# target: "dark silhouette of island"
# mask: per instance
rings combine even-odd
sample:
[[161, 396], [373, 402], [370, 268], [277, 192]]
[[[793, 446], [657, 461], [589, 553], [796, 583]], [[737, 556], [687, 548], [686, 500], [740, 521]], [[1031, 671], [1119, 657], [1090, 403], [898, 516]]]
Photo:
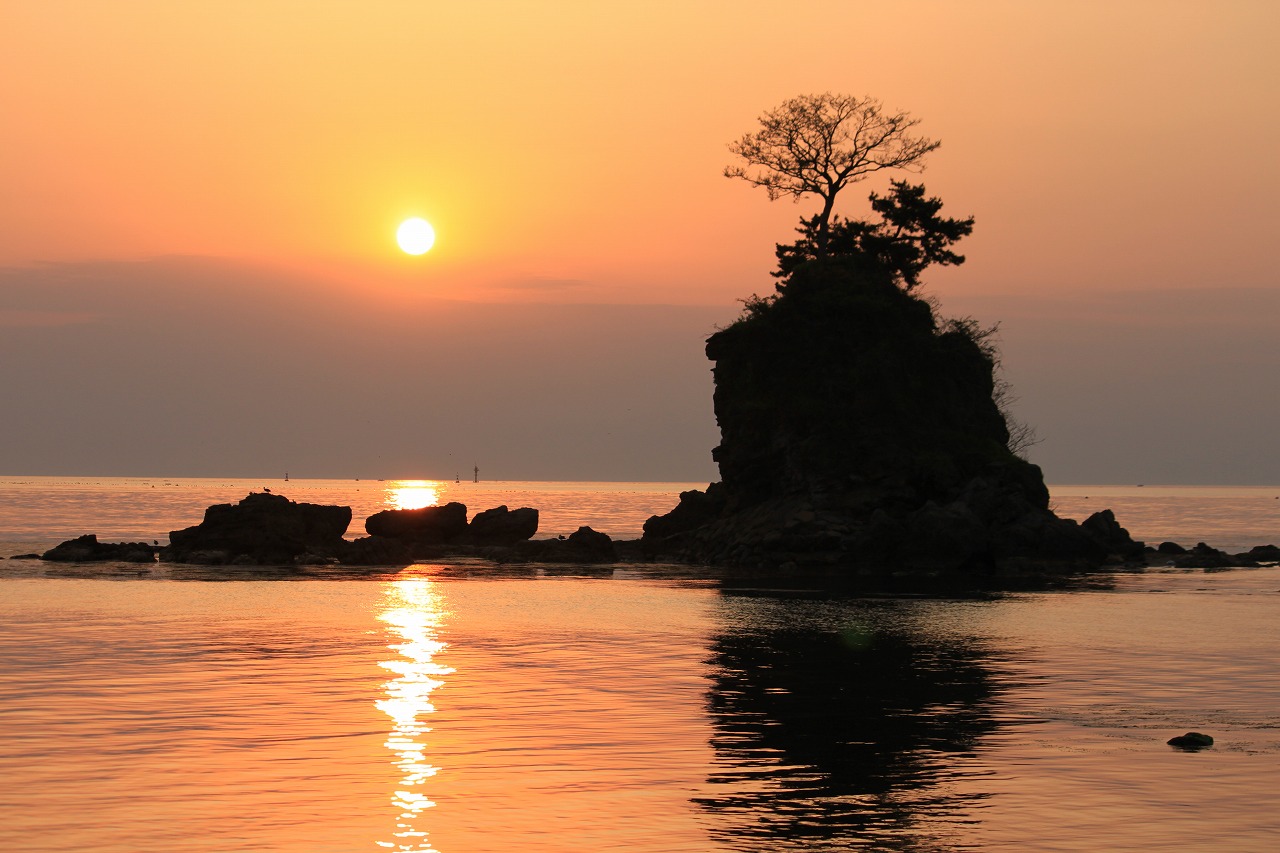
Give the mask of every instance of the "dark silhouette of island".
[[870, 194], [870, 219], [841, 219], [833, 213], [836, 194], [880, 169], [923, 170], [923, 158], [939, 144], [909, 132], [919, 122], [905, 113], [888, 113], [876, 99], [827, 94], [796, 97], [760, 117], [761, 128], [730, 147], [743, 162], [725, 173], [764, 188], [771, 198], [816, 195], [824, 203], [819, 214], [800, 221], [799, 241], [777, 246], [776, 294], [748, 299], [742, 318], [708, 338], [706, 352], [714, 364], [714, 406], [722, 441], [713, 453], [723, 479], [702, 491], [685, 492], [674, 510], [646, 522], [643, 541], [649, 555], [754, 569], [831, 569], [847, 575], [929, 574], [959, 577], [1027, 575], [1089, 568], [1141, 557], [1143, 550], [1106, 510], [1080, 524], [1054, 515], [1040, 469], [1018, 455], [1029, 438], [1002, 409], [993, 332], [968, 319], [945, 320], [931, 302], [915, 294], [927, 267], [964, 263], [953, 245], [972, 231], [974, 220], [942, 217], [942, 202], [919, 185], [893, 180], [889, 194]]
[[898, 570], [982, 574], [1090, 568], [1141, 555], [1142, 550], [1104, 509], [1081, 524], [1054, 516], [1040, 469], [1011, 450], [1009, 426], [995, 399], [997, 354], [981, 329], [971, 322], [941, 320], [932, 305], [903, 288], [893, 268], [876, 256], [852, 252], [808, 259], [780, 282], [777, 297], [752, 301], [741, 319], [710, 337], [706, 353], [715, 364], [714, 406], [722, 441], [713, 453], [723, 479], [705, 491], [685, 492], [675, 510], [646, 522], [644, 541], [650, 555], [742, 567], [829, 567], [852, 572], [875, 573]]

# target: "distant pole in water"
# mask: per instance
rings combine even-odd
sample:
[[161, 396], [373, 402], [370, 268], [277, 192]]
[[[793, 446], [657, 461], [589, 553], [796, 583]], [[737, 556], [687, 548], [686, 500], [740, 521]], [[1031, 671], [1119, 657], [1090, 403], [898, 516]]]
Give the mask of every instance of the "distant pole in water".
[[479, 483], [478, 477], [479, 471], [477, 464], [474, 468], [474, 476], [473, 483]]
[[289, 476], [288, 472], [285, 472], [284, 481], [288, 482], [289, 480]]

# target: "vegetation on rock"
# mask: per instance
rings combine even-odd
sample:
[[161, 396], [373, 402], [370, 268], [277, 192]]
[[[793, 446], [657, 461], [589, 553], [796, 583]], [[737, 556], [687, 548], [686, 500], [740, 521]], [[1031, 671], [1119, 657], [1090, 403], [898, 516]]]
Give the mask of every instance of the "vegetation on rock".
[[992, 327], [939, 317], [932, 302], [915, 294], [927, 267], [963, 263], [953, 246], [973, 229], [973, 219], [941, 216], [942, 202], [927, 195], [924, 186], [893, 180], [888, 194], [869, 196], [875, 219], [840, 219], [833, 214], [837, 192], [873, 171], [892, 168], [918, 169], [938, 143], [906, 133], [918, 122], [903, 113], [885, 116], [877, 101], [829, 95], [796, 98], [761, 118], [762, 129], [732, 147], [750, 165], [725, 172], [764, 187], [772, 198], [816, 194], [824, 201], [821, 213], [801, 220], [797, 242], [777, 246], [776, 294], [748, 299], [740, 319], [708, 338], [707, 355], [715, 364], [714, 406], [722, 441], [713, 452], [723, 479], [705, 492], [684, 493], [678, 508], [645, 524], [650, 551], [696, 560], [770, 568], [826, 565], [879, 574], [904, 568], [952, 574], [1097, 565], [1112, 555], [1128, 556], [1141, 549], [1110, 516], [1081, 525], [1054, 516], [1040, 469], [1014, 452], [1029, 439], [1024, 427], [1011, 430]]

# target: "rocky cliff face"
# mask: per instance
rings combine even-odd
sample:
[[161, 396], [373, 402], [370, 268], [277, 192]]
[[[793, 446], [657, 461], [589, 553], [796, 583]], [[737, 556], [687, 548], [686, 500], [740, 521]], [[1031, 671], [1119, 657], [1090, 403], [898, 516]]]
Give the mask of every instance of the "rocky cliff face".
[[1053, 516], [1040, 469], [1009, 451], [1006, 421], [993, 399], [994, 354], [968, 326], [940, 322], [929, 304], [903, 291], [888, 278], [839, 258], [797, 270], [776, 301], [751, 305], [743, 318], [708, 339], [707, 355], [715, 364], [715, 410], [722, 441], [713, 453], [723, 480], [705, 492], [682, 494], [680, 507], [647, 523], [645, 542], [651, 553], [693, 560], [758, 567], [828, 566], [873, 573], [905, 568], [946, 572], [980, 572], [1086, 566], [1139, 549], [1119, 527], [1098, 522], [1086, 527]]

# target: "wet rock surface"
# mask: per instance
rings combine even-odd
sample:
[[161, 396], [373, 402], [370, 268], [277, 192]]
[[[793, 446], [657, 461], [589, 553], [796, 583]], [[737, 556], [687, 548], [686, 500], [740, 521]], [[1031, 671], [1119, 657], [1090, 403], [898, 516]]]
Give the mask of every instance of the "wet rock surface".
[[57, 562], [103, 562], [107, 561], [149, 563], [156, 561], [156, 547], [143, 542], [123, 543], [100, 543], [95, 534], [86, 534], [74, 539], [65, 541], [40, 555], [40, 559]]

